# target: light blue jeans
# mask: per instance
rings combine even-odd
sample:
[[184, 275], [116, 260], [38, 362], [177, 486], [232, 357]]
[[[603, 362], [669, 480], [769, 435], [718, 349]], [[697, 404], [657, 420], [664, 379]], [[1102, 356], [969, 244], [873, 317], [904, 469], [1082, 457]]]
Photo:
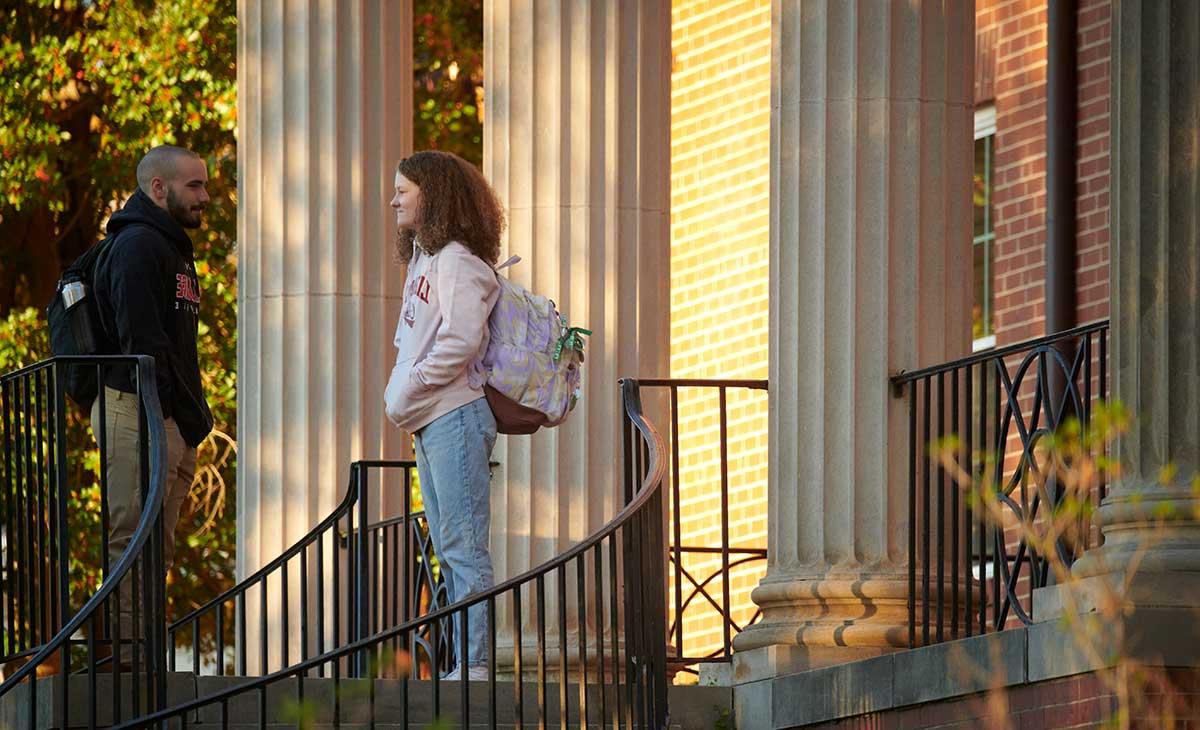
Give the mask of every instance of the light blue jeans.
[[[490, 520], [490, 456], [496, 440], [497, 425], [485, 398], [481, 397], [434, 420], [414, 434], [417, 467], [424, 507], [434, 547], [451, 603], [494, 586], [494, 578], [489, 546]], [[486, 602], [468, 610], [468, 665], [486, 665], [488, 658], [488, 626]], [[461, 614], [455, 614], [455, 655], [461, 645]]]

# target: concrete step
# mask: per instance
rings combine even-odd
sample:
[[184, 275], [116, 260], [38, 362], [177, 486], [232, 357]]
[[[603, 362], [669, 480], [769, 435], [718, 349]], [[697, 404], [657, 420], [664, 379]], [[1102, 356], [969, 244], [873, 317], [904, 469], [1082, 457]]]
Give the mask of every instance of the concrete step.
[[[376, 730], [416, 730], [416, 728], [453, 730], [464, 727], [448, 722], [438, 725], [411, 724], [407, 727], [401, 724], [393, 724], [377, 722], [374, 726], [358, 724], [341, 724], [336, 730], [371, 730], [372, 726]], [[262, 730], [263, 726], [256, 724], [231, 724], [227, 726], [207, 724], [189, 724], [189, 730], [240, 730]], [[298, 725], [268, 724], [265, 730], [301, 730]], [[668, 730], [707, 730], [713, 726], [688, 727], [673, 723], [668, 726]], [[302, 730], [335, 730], [334, 725], [306, 725]], [[588, 724], [586, 730], [607, 730], [612, 727], [611, 724]], [[465, 730], [489, 730], [493, 727], [489, 724], [472, 724]], [[515, 730], [514, 725], [498, 725], [498, 730]], [[570, 730], [577, 730], [579, 725], [572, 725]], [[548, 726], [549, 730], [554, 730], [557, 726]], [[525, 727], [538, 727], [535, 725], [526, 725]]]
[[[259, 727], [262, 719], [273, 730], [302, 726], [309, 730], [332, 727], [336, 707], [341, 728], [367, 727], [373, 715], [377, 728], [401, 727], [407, 705], [407, 720], [411, 727], [431, 727], [437, 718], [447, 727], [462, 727], [462, 683], [439, 681], [436, 696], [432, 681], [374, 680], [375, 695], [372, 702], [368, 680], [339, 680], [327, 678], [292, 678], [271, 685], [265, 693], [254, 691], [232, 697], [223, 710], [220, 704], [209, 705], [188, 716], [188, 728], [216, 728], [227, 718], [231, 727]], [[24, 686], [0, 699], [0, 728], [49, 730], [63, 727], [63, 681], [56, 677], [36, 681], [36, 723], [30, 725], [30, 692]], [[672, 724], [685, 730], [715, 727], [719, 719], [732, 710], [732, 691], [728, 687], [670, 686], [668, 698]], [[539, 718], [537, 682], [522, 683], [523, 709], [518, 723], [515, 684], [511, 681], [496, 683], [497, 724], [502, 727], [537, 727], [542, 719], [547, 727], [560, 727], [560, 700], [558, 683], [546, 684], [544, 718]], [[213, 694], [255, 679], [238, 677], [197, 677], [189, 673], [171, 673], [167, 680], [168, 699], [172, 705]], [[67, 685], [67, 727], [87, 727], [89, 719], [87, 676], [72, 676]], [[587, 686], [588, 727], [610, 724], [618, 696], [614, 687]], [[485, 682], [468, 682], [468, 727], [489, 727], [489, 685]], [[113, 724], [113, 676], [97, 675], [96, 724], [102, 728]], [[580, 728], [580, 685], [567, 684], [567, 716], [569, 727]], [[132, 706], [132, 675], [121, 675], [122, 719], [129, 719]], [[140, 704], [146, 708], [144, 688]], [[265, 718], [259, 718], [265, 705]]]
[[[69, 727], [88, 727], [92, 711], [88, 699], [90, 678], [85, 675], [72, 675], [66, 684], [57, 676], [37, 679], [31, 690], [28, 680], [0, 699], [0, 728], [18, 730], [64, 728], [63, 713], [64, 701], [68, 711]], [[97, 726], [105, 727], [112, 725], [118, 713], [115, 690], [115, 677], [109, 673], [96, 673], [95, 678], [96, 686], [95, 719]], [[191, 672], [172, 672], [167, 675], [167, 699], [172, 706], [196, 698], [196, 678]], [[120, 688], [119, 716], [122, 721], [130, 719], [133, 714], [134, 674], [120, 674]], [[143, 683], [139, 689], [139, 708], [144, 711], [147, 706], [147, 692], [143, 676]], [[68, 692], [64, 699], [64, 686]]]

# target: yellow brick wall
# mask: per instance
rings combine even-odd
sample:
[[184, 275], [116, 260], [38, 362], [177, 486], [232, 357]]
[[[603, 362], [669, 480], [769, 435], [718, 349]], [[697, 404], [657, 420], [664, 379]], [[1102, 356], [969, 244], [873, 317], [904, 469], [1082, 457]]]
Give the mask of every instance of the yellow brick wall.
[[[768, 292], [770, 0], [674, 0], [672, 5], [671, 228], [671, 377], [766, 379], [768, 366]], [[716, 395], [687, 389], [680, 391], [680, 469], [683, 545], [720, 545], [719, 413]], [[736, 546], [766, 547], [767, 401], [765, 392], [730, 391], [728, 405], [731, 542]], [[721, 647], [722, 627], [707, 602], [699, 597], [685, 613], [685, 654], [698, 657]], [[736, 620], [743, 625], [755, 611], [749, 596], [766, 566], [758, 562], [731, 573]], [[720, 556], [685, 560], [686, 569], [699, 581], [720, 570]], [[719, 602], [722, 588], [718, 578], [707, 587]]]

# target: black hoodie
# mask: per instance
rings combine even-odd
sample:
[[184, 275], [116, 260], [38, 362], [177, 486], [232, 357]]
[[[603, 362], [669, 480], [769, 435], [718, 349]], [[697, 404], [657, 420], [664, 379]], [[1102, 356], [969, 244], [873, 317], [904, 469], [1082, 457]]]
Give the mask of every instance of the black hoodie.
[[[139, 189], [109, 220], [106, 231], [115, 238], [97, 263], [94, 285], [101, 319], [117, 353], [154, 355], [158, 395], [166, 418], [174, 418], [185, 442], [197, 447], [212, 429], [212, 416], [202, 391], [196, 346], [200, 299], [198, 281], [195, 271], [192, 242], [183, 228], [166, 211], [158, 207]], [[115, 367], [106, 378], [107, 386], [127, 392], [135, 392], [129, 369]]]

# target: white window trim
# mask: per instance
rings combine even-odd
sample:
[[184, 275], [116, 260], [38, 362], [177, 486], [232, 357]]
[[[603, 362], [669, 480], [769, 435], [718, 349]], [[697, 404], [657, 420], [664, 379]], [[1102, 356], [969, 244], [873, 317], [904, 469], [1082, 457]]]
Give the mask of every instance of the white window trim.
[[[974, 141], [996, 133], [996, 112], [994, 104], [990, 104], [976, 109], [974, 115]], [[979, 352], [994, 348], [996, 341], [995, 335], [991, 334], [984, 337], [972, 340], [972, 352]]]
[[974, 115], [974, 139], [977, 140], [996, 133], [996, 114], [995, 105], [989, 105], [976, 109]]

